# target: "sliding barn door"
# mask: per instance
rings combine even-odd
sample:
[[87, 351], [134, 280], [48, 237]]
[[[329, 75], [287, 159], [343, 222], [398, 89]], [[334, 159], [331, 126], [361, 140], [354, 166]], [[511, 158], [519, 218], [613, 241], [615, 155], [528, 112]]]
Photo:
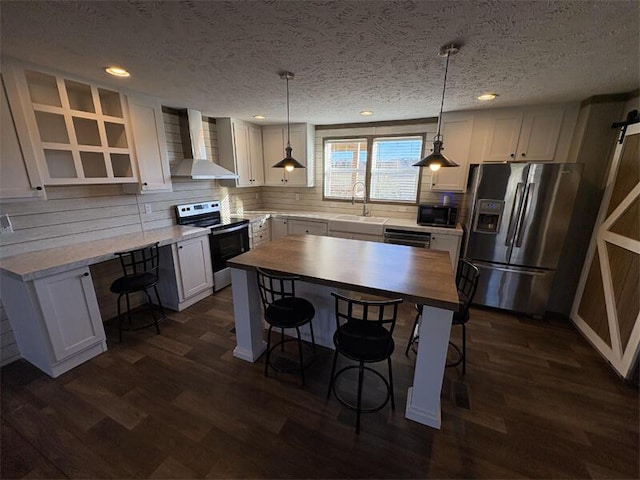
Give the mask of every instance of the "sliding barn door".
[[611, 364], [614, 369], [625, 378], [630, 378], [638, 353], [640, 338], [640, 144], [640, 123], [628, 127], [622, 144], [618, 144], [612, 162], [602, 203], [581, 276], [571, 314], [572, 319], [576, 325]]

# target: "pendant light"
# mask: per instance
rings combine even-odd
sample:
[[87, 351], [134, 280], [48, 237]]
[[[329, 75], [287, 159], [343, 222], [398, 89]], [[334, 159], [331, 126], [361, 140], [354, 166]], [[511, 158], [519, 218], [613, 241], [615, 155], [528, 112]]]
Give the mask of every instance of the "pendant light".
[[285, 158], [275, 164], [272, 168], [283, 168], [287, 171], [292, 171], [296, 168], [304, 168], [306, 167], [291, 156], [292, 150], [290, 143], [290, 125], [289, 102], [289, 89], [288, 85], [289, 81], [294, 78], [294, 74], [286, 71], [280, 73], [280, 78], [286, 80], [287, 110], [287, 144], [285, 150]]
[[450, 56], [457, 53], [460, 47], [454, 44], [450, 44], [441, 47], [439, 54], [441, 56], [446, 56], [446, 63], [444, 81], [441, 103], [440, 111], [438, 119], [437, 133], [433, 142], [433, 152], [412, 166], [424, 167], [429, 166], [432, 171], [436, 171], [443, 167], [457, 167], [458, 165], [449, 159], [442, 153], [443, 147], [443, 138], [441, 134], [441, 128], [447, 75]]

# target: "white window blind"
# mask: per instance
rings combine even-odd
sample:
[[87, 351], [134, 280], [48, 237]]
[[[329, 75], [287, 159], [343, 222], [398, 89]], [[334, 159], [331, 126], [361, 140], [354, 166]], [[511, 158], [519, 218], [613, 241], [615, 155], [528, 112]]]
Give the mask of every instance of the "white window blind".
[[324, 146], [324, 195], [326, 198], [347, 199], [351, 199], [353, 186], [358, 181], [365, 182], [367, 154], [367, 139], [339, 139], [337, 140], [326, 140]]
[[[367, 168], [368, 150], [371, 149], [370, 178], [366, 187], [368, 200], [417, 203], [420, 168], [412, 166], [421, 158], [423, 141], [421, 136], [403, 136], [401, 137], [383, 137], [344, 139], [326, 139], [324, 145], [324, 198], [351, 199], [356, 182], [367, 182]], [[357, 197], [362, 196], [362, 189], [358, 188]]]
[[410, 137], [399, 137], [375, 138], [373, 142], [371, 164], [371, 184], [369, 190], [369, 199], [381, 201], [417, 202], [420, 168], [412, 165], [420, 160], [422, 149], [422, 137], [418, 136]]

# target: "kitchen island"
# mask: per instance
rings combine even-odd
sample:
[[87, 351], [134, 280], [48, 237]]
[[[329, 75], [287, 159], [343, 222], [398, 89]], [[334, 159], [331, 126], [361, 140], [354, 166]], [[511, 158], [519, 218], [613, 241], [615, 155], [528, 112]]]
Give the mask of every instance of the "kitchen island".
[[341, 289], [394, 298], [402, 298], [405, 302], [424, 304], [422, 337], [418, 349], [413, 384], [409, 390], [405, 416], [410, 419], [436, 428], [440, 427], [440, 397], [453, 311], [458, 309], [458, 298], [452, 267], [446, 252], [373, 242], [311, 235], [285, 237], [233, 258], [227, 262], [231, 269], [237, 342], [233, 355], [249, 362], [255, 362], [267, 347], [264, 338], [260, 300], [255, 273], [256, 267], [299, 276], [301, 280], [296, 294], [309, 299], [315, 306], [314, 328], [319, 327], [319, 344], [330, 347], [331, 330], [335, 327], [333, 299], [329, 292]]

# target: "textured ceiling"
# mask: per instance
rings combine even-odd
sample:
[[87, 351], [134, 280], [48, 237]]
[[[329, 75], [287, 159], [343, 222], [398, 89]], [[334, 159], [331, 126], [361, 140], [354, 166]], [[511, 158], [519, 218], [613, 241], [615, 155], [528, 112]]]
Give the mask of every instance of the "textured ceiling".
[[[438, 114], [445, 62], [437, 53], [441, 45], [454, 41], [464, 44], [459, 54], [451, 57], [444, 111], [582, 100], [593, 95], [633, 91], [639, 87], [640, 14], [638, 1], [498, 1], [494, 0], [440, 1], [300, 1], [264, 0], [256, 1], [89, 1], [79, 2], [1, 1], [1, 54], [50, 67], [105, 84], [116, 85], [161, 97], [168, 106], [196, 108], [211, 116], [233, 116], [250, 121], [257, 112], [267, 116], [267, 123], [285, 121], [285, 82], [277, 75], [282, 69], [296, 73], [290, 84], [291, 120], [323, 124], [430, 117]], [[122, 65], [132, 73], [131, 78], [121, 81], [106, 77], [101, 68], [111, 64]], [[489, 91], [498, 92], [499, 98], [487, 105], [476, 100], [477, 95]], [[374, 110], [373, 117], [361, 117], [359, 110]]]

